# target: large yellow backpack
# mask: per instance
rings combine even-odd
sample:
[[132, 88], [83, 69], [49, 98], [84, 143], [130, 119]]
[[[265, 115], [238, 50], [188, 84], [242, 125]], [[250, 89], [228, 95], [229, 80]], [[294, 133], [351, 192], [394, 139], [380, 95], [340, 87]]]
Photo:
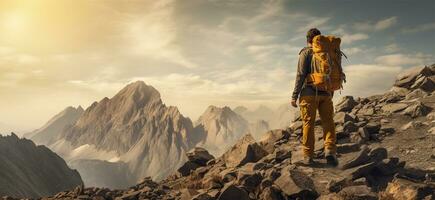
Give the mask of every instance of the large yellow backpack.
[[340, 49], [341, 39], [337, 37], [331, 36], [318, 35], [313, 38], [312, 46], [313, 54], [311, 65], [311, 72], [307, 78], [307, 83], [313, 85], [317, 90], [332, 92], [341, 89], [343, 82], [345, 79], [341, 64], [341, 58], [343, 54]]

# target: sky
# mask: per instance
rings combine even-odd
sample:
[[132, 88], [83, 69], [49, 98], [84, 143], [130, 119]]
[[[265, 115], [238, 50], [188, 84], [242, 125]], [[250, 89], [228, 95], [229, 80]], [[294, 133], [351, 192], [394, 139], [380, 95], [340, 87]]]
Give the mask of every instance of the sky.
[[335, 35], [342, 38], [342, 49], [348, 56], [343, 65], [348, 81], [339, 97], [344, 95], [365, 96], [381, 93], [391, 87], [397, 74], [407, 68], [435, 64], [435, 0], [388, 0], [382, 1], [364, 0], [317, 0], [165, 0], [14, 0], [0, 0], [0, 132], [12, 131], [23, 132], [40, 127], [53, 116], [68, 106], [79, 106], [88, 107], [91, 103], [113, 95], [128, 83], [141, 79], [159, 90], [164, 104], [177, 106], [183, 114], [195, 120], [210, 105], [244, 106], [254, 108], [260, 105], [277, 106], [287, 103], [293, 90], [298, 53], [306, 44], [305, 35], [309, 28], [317, 27], [324, 35]]

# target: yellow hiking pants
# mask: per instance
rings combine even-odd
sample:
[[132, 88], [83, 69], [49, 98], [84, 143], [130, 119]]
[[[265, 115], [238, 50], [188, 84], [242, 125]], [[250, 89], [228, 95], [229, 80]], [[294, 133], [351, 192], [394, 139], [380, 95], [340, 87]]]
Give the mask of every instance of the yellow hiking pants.
[[323, 137], [324, 141], [325, 155], [335, 155], [336, 151], [336, 137], [335, 126], [333, 118], [333, 105], [331, 96], [301, 96], [299, 100], [299, 104], [301, 112], [301, 116], [303, 124], [303, 129], [302, 131], [303, 135], [302, 140], [303, 148], [303, 152], [305, 157], [313, 157], [314, 152], [315, 138], [314, 130], [317, 110], [319, 111], [319, 113], [323, 130]]

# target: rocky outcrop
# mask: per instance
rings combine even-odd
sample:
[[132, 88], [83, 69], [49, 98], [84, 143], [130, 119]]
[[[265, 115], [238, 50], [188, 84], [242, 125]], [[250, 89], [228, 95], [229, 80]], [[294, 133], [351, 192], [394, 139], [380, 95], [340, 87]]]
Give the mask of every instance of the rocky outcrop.
[[64, 160], [44, 146], [36, 146], [32, 141], [25, 139], [20, 139], [13, 133], [9, 136], [0, 136], [0, 196], [9, 196], [27, 198], [35, 198], [52, 195], [65, 190], [70, 190], [83, 183], [78, 172], [69, 168]]

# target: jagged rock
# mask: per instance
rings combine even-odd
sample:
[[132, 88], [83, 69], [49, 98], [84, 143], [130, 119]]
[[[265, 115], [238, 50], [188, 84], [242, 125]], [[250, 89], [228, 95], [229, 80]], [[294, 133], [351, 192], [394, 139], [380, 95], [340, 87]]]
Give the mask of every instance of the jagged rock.
[[281, 162], [287, 159], [290, 159], [292, 155], [290, 149], [276, 149], [274, 153], [276, 162], [280, 163]]
[[217, 199], [218, 200], [248, 200], [250, 199], [248, 193], [244, 190], [238, 187], [233, 184], [228, 184], [224, 186], [224, 187], [221, 191], [221, 193]]
[[334, 118], [334, 122], [340, 124], [344, 124], [349, 121], [356, 122], [353, 120], [355, 120], [354, 118], [345, 112], [337, 112], [339, 113], [335, 113]]
[[355, 123], [351, 121], [347, 121], [344, 125], [343, 127], [343, 131], [347, 133], [349, 133], [357, 131], [359, 127], [355, 125]]
[[430, 112], [431, 110], [431, 108], [425, 105], [421, 102], [417, 102], [412, 105], [406, 108], [403, 112], [403, 114], [410, 116], [413, 118], [420, 117], [420, 116], [424, 116]]
[[427, 76], [431, 76], [433, 73], [429, 67], [425, 66], [426, 67], [415, 67], [407, 70], [401, 73], [397, 78], [394, 84], [394, 86], [410, 89], [409, 88], [412, 86], [419, 75]]
[[338, 194], [346, 200], [376, 200], [378, 199], [376, 194], [370, 191], [372, 190], [365, 185], [359, 185], [357, 186], [351, 186], [343, 188]]
[[268, 154], [261, 146], [256, 143], [252, 136], [248, 134], [239, 140], [230, 150], [225, 153], [222, 157], [224, 159], [226, 166], [230, 167], [234, 167], [241, 166], [249, 162], [255, 162], [259, 160], [263, 157]]
[[360, 150], [360, 144], [356, 143], [347, 143], [343, 144], [338, 144], [337, 147], [337, 153], [341, 153], [340, 154], [344, 153], [348, 153], [358, 151]]
[[371, 170], [375, 168], [376, 167], [376, 163], [375, 162], [371, 162], [369, 163], [352, 168], [346, 170], [345, 172], [348, 173], [351, 180], [355, 180], [359, 178], [367, 176], [369, 173], [370, 175]]
[[237, 181], [240, 185], [245, 187], [248, 191], [252, 191], [253, 190], [261, 183], [262, 177], [259, 173], [253, 172], [239, 171], [239, 173], [237, 175]]
[[409, 89], [401, 87], [393, 86], [389, 91], [389, 92], [393, 92], [397, 95], [401, 97], [404, 97], [410, 92]]
[[380, 129], [379, 132], [380, 133], [386, 134], [390, 134], [395, 132], [395, 128], [390, 125], [388, 125], [382, 124]]
[[194, 170], [200, 167], [200, 165], [196, 163], [191, 161], [188, 161], [182, 165], [177, 171], [181, 176], [187, 176]]
[[337, 104], [335, 107], [337, 113], [338, 112], [350, 112], [358, 103], [354, 100], [353, 96], [344, 96]]
[[185, 154], [187, 155], [187, 156], [189, 160], [190, 161], [202, 166], [205, 166], [209, 160], [213, 159], [215, 158], [211, 155], [209, 153], [206, 149], [198, 147], [196, 147]]
[[368, 156], [371, 158], [371, 161], [376, 162], [376, 163], [382, 161], [382, 160], [387, 158], [388, 157], [388, 153], [386, 149], [382, 147], [378, 147], [378, 148], [373, 149], [370, 151]]
[[401, 200], [412, 200], [423, 199], [428, 196], [432, 195], [432, 198], [435, 192], [435, 187], [424, 184], [416, 183], [404, 179], [396, 178], [391, 182], [389, 183], [385, 191], [381, 196], [383, 196], [386, 200], [388, 196], [390, 199]]
[[432, 79], [424, 76], [419, 76], [415, 81], [413, 85], [411, 85], [410, 89], [415, 89], [419, 88], [425, 91], [429, 92], [433, 92], [435, 89], [435, 84]]
[[406, 95], [405, 100], [411, 100], [419, 98], [422, 98], [428, 96], [428, 93], [420, 89], [415, 89], [417, 90], [414, 90], [408, 94]]
[[378, 122], [369, 122], [369, 123], [365, 125], [365, 129], [366, 129], [369, 135], [376, 134], [378, 134], [381, 127], [381, 124]]
[[368, 154], [370, 150], [366, 145], [364, 145], [360, 148], [362, 149], [356, 154], [355, 155], [345, 159], [340, 159], [340, 163], [341, 167], [340, 168], [344, 170], [350, 168], [364, 164], [371, 160]]
[[358, 129], [358, 132], [354, 132], [350, 133], [350, 141], [357, 144], [362, 144], [369, 140], [370, 139], [370, 135], [366, 127], [362, 127]]
[[386, 176], [390, 175], [394, 175], [397, 171], [398, 173], [398, 168], [401, 167], [397, 164], [399, 164], [399, 159], [397, 158], [391, 158], [387, 159], [384, 159], [377, 164], [376, 167], [377, 171], [381, 173], [382, 175]]
[[313, 180], [307, 175], [304, 172], [293, 169], [289, 167], [284, 167], [281, 172], [281, 176], [275, 180], [275, 184], [283, 191], [283, 193], [291, 198], [314, 199], [318, 196], [317, 192], [316, 192]]
[[404, 103], [390, 103], [392, 104], [387, 104], [382, 107], [382, 111], [386, 113], [395, 113], [403, 110], [408, 107], [408, 105]]
[[268, 131], [261, 139], [260, 138], [259, 144], [261, 147], [269, 153], [273, 153], [275, 149], [274, 145], [277, 141], [282, 140], [286, 140], [290, 137], [290, 133], [287, 131], [279, 129], [275, 130]]

